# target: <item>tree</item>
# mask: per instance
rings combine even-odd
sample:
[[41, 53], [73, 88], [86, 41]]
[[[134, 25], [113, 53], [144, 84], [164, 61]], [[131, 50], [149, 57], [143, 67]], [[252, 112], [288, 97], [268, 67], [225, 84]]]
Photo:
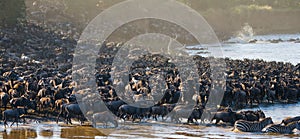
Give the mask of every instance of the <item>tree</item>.
[[25, 18], [26, 13], [25, 12], [25, 4], [24, 0], [1, 0], [0, 3], [0, 27], [3, 26], [12, 26], [16, 24], [18, 20], [18, 19], [22, 19]]

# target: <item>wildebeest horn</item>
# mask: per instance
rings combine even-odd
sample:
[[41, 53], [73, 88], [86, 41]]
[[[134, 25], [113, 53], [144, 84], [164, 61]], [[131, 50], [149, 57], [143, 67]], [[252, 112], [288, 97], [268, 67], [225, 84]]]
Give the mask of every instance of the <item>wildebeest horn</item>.
[[258, 105], [258, 109], [261, 110], [259, 106]]

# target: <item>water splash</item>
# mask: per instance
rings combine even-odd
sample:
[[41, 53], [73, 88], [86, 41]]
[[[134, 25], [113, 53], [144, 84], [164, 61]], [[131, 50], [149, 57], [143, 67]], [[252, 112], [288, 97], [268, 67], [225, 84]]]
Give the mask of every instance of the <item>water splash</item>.
[[247, 23], [245, 23], [245, 24], [242, 28], [238, 33], [237, 38], [241, 39], [242, 40], [247, 42], [251, 40], [253, 38], [254, 34], [253, 28]]
[[247, 23], [245, 23], [243, 27], [242, 26], [241, 30], [237, 31], [236, 35], [234, 35], [236, 36], [228, 40], [228, 42], [237, 43], [247, 43], [252, 40], [254, 35], [255, 35], [253, 28]]

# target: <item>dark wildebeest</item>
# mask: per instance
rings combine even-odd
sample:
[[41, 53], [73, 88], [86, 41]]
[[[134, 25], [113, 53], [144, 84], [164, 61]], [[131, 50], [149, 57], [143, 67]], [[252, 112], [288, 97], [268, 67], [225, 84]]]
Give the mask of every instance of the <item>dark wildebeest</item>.
[[113, 113], [107, 112], [109, 111], [103, 111], [105, 112], [101, 112], [93, 114], [92, 119], [93, 126], [96, 128], [97, 124], [96, 126], [97, 122], [101, 122], [106, 125], [104, 126], [107, 127], [107, 124], [110, 123], [114, 124], [115, 128], [116, 127], [118, 126], [118, 122], [117, 121], [112, 114]]
[[125, 122], [125, 118], [133, 117], [132, 118], [132, 122], [136, 121], [135, 120], [135, 119], [139, 119], [141, 121], [145, 116], [149, 115], [150, 109], [151, 108], [141, 108], [125, 104], [119, 107], [119, 112], [120, 118], [122, 118]]
[[157, 117], [160, 116], [161, 116], [163, 121], [164, 121], [164, 115], [165, 117], [168, 113], [169, 112], [167, 106], [153, 106], [152, 108], [151, 106], [150, 113], [157, 122]]
[[54, 92], [54, 99], [56, 100], [64, 98], [68, 98], [66, 97], [72, 93], [72, 89], [68, 87], [66, 88], [60, 88]]
[[214, 118], [216, 120], [216, 124], [220, 123], [218, 122], [222, 120], [224, 122], [228, 122], [232, 124], [233, 125], [236, 120], [236, 113], [232, 111], [218, 111], [220, 112], [216, 112], [213, 117], [212, 120], [213, 122]]
[[110, 101], [106, 103], [107, 108], [113, 113], [116, 115], [118, 115], [118, 113], [119, 107], [127, 103], [125, 103], [125, 102], [121, 100], [116, 100], [118, 101]]
[[195, 121], [193, 121], [194, 119], [197, 123], [197, 119], [201, 119], [202, 114], [203, 112], [203, 108], [201, 108], [195, 107], [197, 108], [193, 108], [193, 110], [189, 117], [188, 118], [187, 124], [188, 123], [192, 123]]
[[24, 96], [22, 96], [18, 98], [13, 98], [9, 101], [10, 105], [14, 108], [17, 108], [19, 106], [24, 107], [30, 105], [30, 100]]
[[236, 109], [237, 108], [243, 107], [243, 103], [245, 103], [247, 106], [247, 93], [244, 91], [237, 88], [233, 89], [233, 93], [232, 91], [234, 97], [233, 98]]
[[[13, 118], [14, 120], [12, 124], [9, 126], [12, 126], [16, 121], [17, 127], [18, 125], [18, 121], [20, 117], [22, 117], [23, 114], [26, 114], [26, 110], [23, 108], [17, 108], [13, 109], [10, 109], [3, 111], [3, 118], [5, 129], [7, 124], [8, 125], [7, 123], [8, 119]], [[24, 120], [25, 122], [25, 119]]]
[[239, 117], [240, 116], [242, 115], [242, 118], [237, 118], [237, 120], [241, 120], [239, 119], [250, 121], [258, 121], [262, 118], [265, 118], [265, 116], [264, 112], [260, 110], [255, 111], [251, 111], [250, 110], [246, 111], [240, 111], [236, 113]]
[[227, 85], [226, 88], [225, 92], [224, 90], [224, 95], [221, 105], [224, 106], [231, 106], [233, 101], [233, 92], [232, 94], [233, 88], [232, 87]]
[[0, 99], [2, 107], [4, 107], [6, 110], [7, 106], [7, 105], [9, 101], [9, 95], [8, 94], [4, 92], [0, 92]]
[[267, 92], [267, 98], [269, 104], [270, 100], [273, 104], [274, 102], [274, 101], [276, 98], [276, 91], [272, 89], [268, 89]]
[[283, 124], [286, 125], [290, 123], [295, 121], [299, 121], [300, 120], [300, 116], [295, 116], [297, 117], [290, 117], [286, 118], [283, 120], [282, 121]]
[[60, 112], [57, 118], [56, 122], [58, 122], [58, 120], [61, 115], [65, 115], [66, 122], [68, 125], [68, 123], [72, 124], [71, 122], [71, 118], [77, 116], [77, 117], [81, 124], [83, 124], [84, 119], [85, 119], [83, 114], [79, 106], [79, 104], [63, 104], [61, 107]]
[[256, 101], [259, 105], [260, 101], [261, 91], [259, 88], [255, 87], [251, 87], [249, 91], [248, 92], [248, 98], [250, 102], [250, 105], [253, 106], [253, 102]]
[[171, 89], [167, 89], [164, 93], [164, 94], [161, 100], [161, 103], [169, 103], [172, 97], [172, 90]]
[[54, 94], [54, 90], [51, 89], [49, 85], [47, 88], [44, 88], [40, 89], [37, 95], [37, 97], [41, 98], [44, 97], [49, 96], [53, 96]]
[[293, 103], [296, 102], [297, 102], [298, 92], [298, 90], [297, 89], [293, 87], [290, 87], [288, 88], [286, 94], [287, 92], [287, 97], [288, 101]]
[[210, 120], [211, 116], [211, 114], [210, 110], [206, 109], [202, 106], [198, 107], [195, 107], [192, 112], [190, 116], [188, 118], [188, 123], [193, 123], [193, 119], [194, 120], [197, 122], [198, 122], [197, 119], [200, 119], [200, 122], [203, 123], [206, 121], [204, 120]]
[[181, 96], [181, 92], [178, 90], [174, 90], [176, 91], [172, 91], [172, 95], [171, 99], [170, 104], [174, 104], [178, 102]]

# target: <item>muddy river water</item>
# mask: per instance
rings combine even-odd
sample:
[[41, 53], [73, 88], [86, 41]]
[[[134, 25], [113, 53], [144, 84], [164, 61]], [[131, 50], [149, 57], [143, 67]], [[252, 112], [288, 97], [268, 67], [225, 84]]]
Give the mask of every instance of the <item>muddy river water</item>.
[[[50, 122], [40, 123], [32, 122], [29, 124], [20, 124], [19, 127], [14, 126], [4, 129], [2, 124], [0, 131], [0, 137], [7, 139], [40, 138], [38, 139], [51, 138], [55, 139], [62, 138], [83, 138], [81, 139], [90, 138], [179, 138], [243, 138], [247, 137], [254, 138], [300, 138], [300, 131], [295, 131], [295, 133], [290, 135], [274, 135], [259, 133], [244, 133], [231, 131], [233, 127], [229, 126], [221, 125], [217, 126], [212, 124], [206, 125], [191, 125], [181, 124], [167, 123], [151, 121], [142, 121], [140, 124], [136, 123], [132, 124], [131, 122], [121, 123], [117, 129], [109, 128], [105, 129], [101, 128], [97, 129], [87, 125], [80, 126], [76, 121], [72, 126], [66, 125], [62, 123], [57, 124], [54, 122]], [[300, 115], [300, 103], [295, 104], [277, 104], [265, 106], [260, 106], [260, 109], [264, 111], [267, 117], [272, 117], [274, 122], [278, 123], [284, 118], [290, 116]], [[252, 108], [252, 110], [256, 110], [259, 108]]]

